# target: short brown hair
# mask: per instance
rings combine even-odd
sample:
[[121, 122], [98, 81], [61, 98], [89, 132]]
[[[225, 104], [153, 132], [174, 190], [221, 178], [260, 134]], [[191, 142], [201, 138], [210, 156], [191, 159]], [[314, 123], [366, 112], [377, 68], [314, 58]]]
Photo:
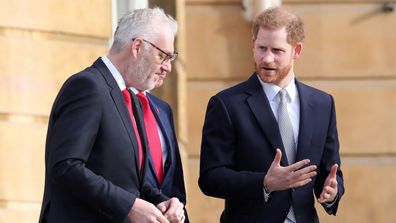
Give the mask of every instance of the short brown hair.
[[274, 7], [267, 9], [260, 13], [255, 19], [253, 23], [252, 30], [253, 37], [257, 39], [258, 32], [260, 28], [264, 28], [272, 30], [276, 30], [281, 28], [286, 27], [287, 37], [287, 42], [292, 45], [294, 45], [299, 42], [303, 42], [305, 37], [304, 30], [304, 24], [301, 18], [295, 14], [283, 7]]

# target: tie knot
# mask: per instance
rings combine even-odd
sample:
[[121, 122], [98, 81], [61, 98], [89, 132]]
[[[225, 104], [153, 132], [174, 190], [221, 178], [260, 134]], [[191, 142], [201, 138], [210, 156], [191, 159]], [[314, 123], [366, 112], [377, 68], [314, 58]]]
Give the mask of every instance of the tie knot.
[[126, 89], [125, 88], [122, 92], [125, 102], [129, 105], [131, 104], [131, 97], [130, 92]]
[[281, 89], [278, 94], [279, 94], [280, 100], [280, 102], [286, 102], [287, 100], [287, 91], [285, 89]]
[[140, 93], [136, 94], [139, 99], [141, 102], [143, 106], [147, 106], [148, 104], [148, 100], [146, 96], [143, 92], [138, 92]]

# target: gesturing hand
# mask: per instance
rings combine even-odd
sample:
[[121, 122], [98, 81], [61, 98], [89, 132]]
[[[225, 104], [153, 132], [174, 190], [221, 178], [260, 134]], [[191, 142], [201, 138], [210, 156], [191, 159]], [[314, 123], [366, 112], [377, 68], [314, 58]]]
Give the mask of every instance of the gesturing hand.
[[326, 179], [323, 189], [319, 198], [318, 197], [318, 202], [322, 203], [327, 202], [333, 202], [338, 192], [337, 181], [336, 175], [338, 167], [338, 164], [334, 164], [332, 167], [330, 172], [327, 178]]
[[316, 165], [305, 166], [311, 162], [308, 159], [302, 160], [291, 165], [284, 167], [280, 165], [282, 154], [281, 150], [278, 148], [274, 159], [264, 179], [264, 185], [267, 190], [271, 191], [278, 191], [302, 186], [312, 181], [312, 177], [316, 176]]

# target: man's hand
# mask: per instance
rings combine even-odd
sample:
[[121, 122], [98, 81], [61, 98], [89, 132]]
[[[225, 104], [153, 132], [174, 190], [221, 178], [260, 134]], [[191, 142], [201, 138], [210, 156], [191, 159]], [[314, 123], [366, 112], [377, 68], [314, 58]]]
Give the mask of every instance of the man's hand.
[[179, 198], [172, 198], [168, 200], [161, 203], [157, 205], [157, 207], [171, 223], [183, 223], [185, 219], [184, 210], [184, 205], [177, 199]]
[[152, 204], [144, 200], [137, 198], [128, 214], [128, 218], [131, 222], [148, 223], [169, 223], [169, 222], [163, 214]]
[[312, 181], [312, 177], [317, 176], [315, 171], [317, 167], [314, 165], [306, 166], [311, 162], [308, 159], [302, 160], [291, 165], [284, 167], [280, 165], [282, 154], [281, 150], [278, 148], [274, 159], [264, 179], [264, 184], [265, 188], [271, 192], [274, 191], [278, 191], [287, 189], [292, 188], [300, 187]]
[[325, 203], [325, 202], [329, 203], [333, 202], [336, 197], [338, 192], [337, 181], [336, 175], [338, 167], [338, 164], [334, 164], [332, 167], [330, 172], [327, 178], [326, 179], [323, 189], [319, 198], [318, 197], [318, 202], [321, 203]]

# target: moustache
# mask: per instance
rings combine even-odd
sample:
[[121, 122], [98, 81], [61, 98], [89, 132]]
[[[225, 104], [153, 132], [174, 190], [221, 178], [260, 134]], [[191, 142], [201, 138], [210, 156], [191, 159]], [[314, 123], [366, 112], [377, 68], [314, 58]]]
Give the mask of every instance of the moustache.
[[270, 70], [274, 70], [278, 69], [276, 65], [272, 63], [262, 63], [257, 66], [261, 69]]

